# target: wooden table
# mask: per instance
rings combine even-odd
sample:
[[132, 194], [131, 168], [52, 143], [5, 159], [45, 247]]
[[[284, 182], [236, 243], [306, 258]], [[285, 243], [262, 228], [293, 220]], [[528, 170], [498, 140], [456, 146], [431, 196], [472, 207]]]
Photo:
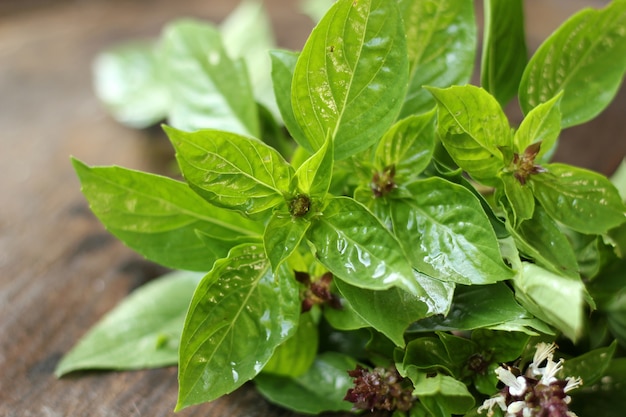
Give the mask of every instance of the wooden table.
[[[172, 151], [151, 132], [138, 132], [120, 126], [110, 118], [92, 95], [90, 63], [97, 51], [123, 39], [157, 35], [165, 22], [184, 15], [220, 21], [236, 3], [217, 0], [93, 0], [89, 1], [3, 0], [0, 5], [0, 250], [0, 416], [171, 416], [177, 393], [176, 368], [130, 372], [83, 372], [57, 380], [52, 374], [57, 362], [94, 323], [136, 287], [162, 273], [163, 269], [143, 260], [108, 234], [89, 211], [69, 162], [71, 154], [91, 164], [115, 164], [159, 173]], [[625, 154], [626, 144], [623, 122], [626, 94], [622, 91], [616, 103], [594, 123], [565, 132], [557, 158], [610, 173]], [[187, 408], [178, 416], [295, 416], [267, 403], [248, 385], [214, 403]], [[306, 17], [298, 14], [295, 0], [267, 0], [280, 46], [300, 49], [312, 24]], [[534, 45], [568, 14], [586, 4], [602, 4], [606, 1], [529, 0], [529, 8], [538, 18], [529, 24]]]

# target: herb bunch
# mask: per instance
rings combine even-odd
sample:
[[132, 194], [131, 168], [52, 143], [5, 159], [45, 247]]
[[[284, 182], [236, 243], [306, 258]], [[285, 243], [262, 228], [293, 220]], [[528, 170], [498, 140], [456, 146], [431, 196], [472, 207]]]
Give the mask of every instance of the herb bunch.
[[[590, 121], [610, 103], [626, 73], [626, 1], [614, 0], [602, 10], [586, 9], [571, 17], [527, 60], [522, 0], [486, 0], [480, 86], [469, 85], [476, 55], [477, 27], [473, 2], [453, 0], [338, 0], [317, 24], [301, 52], [271, 50], [271, 95], [260, 76], [223, 46], [224, 29], [191, 20], [169, 24], [158, 44], [128, 46], [109, 52], [101, 63], [111, 69], [144, 65], [144, 83], [134, 83], [122, 100], [109, 99], [113, 113], [129, 125], [142, 126], [167, 118], [163, 128], [174, 148], [183, 181], [117, 167], [94, 167], [72, 160], [92, 209], [112, 234], [149, 259], [176, 270], [139, 290], [97, 325], [58, 365], [58, 375], [85, 368], [129, 369], [179, 364], [179, 408], [217, 399], [252, 379], [270, 401], [304, 413], [358, 409], [387, 410], [397, 416], [505, 415], [550, 416], [593, 415], [598, 406], [605, 415], [620, 415], [615, 396], [626, 382], [625, 204], [615, 184], [597, 172], [550, 161], [562, 129]], [[524, 119], [513, 128], [502, 109], [517, 95]]]

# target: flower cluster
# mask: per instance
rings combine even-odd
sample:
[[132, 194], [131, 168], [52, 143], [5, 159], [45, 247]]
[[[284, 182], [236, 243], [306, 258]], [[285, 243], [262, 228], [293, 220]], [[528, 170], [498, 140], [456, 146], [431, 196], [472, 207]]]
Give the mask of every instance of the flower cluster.
[[535, 159], [540, 150], [541, 142], [540, 142], [529, 145], [526, 149], [523, 154], [514, 154], [512, 162], [514, 176], [521, 185], [525, 185], [529, 176], [547, 171], [539, 165], [535, 164]]
[[494, 406], [498, 406], [505, 414], [505, 417], [576, 417], [575, 413], [569, 410], [569, 404], [571, 400], [567, 393], [581, 385], [583, 381], [579, 378], [568, 377], [564, 379], [557, 379], [556, 374], [562, 370], [563, 360], [554, 361], [553, 356], [556, 346], [552, 344], [540, 343], [537, 347], [533, 360], [524, 375], [520, 375], [516, 368], [500, 367], [496, 369], [497, 378], [504, 383], [505, 387], [495, 396], [485, 401], [482, 406], [478, 408], [478, 413], [487, 410], [487, 416], [491, 417], [494, 413]]
[[415, 400], [412, 394], [413, 388], [411, 384], [401, 377], [395, 367], [391, 367], [387, 368], [379, 367], [369, 370], [357, 365], [357, 368], [347, 373], [354, 378], [354, 388], [349, 389], [344, 399], [347, 401], [354, 403], [354, 410], [370, 410], [368, 411], [380, 410], [395, 411], [393, 410], [407, 411], [411, 409]]
[[302, 312], [307, 312], [315, 305], [320, 305], [324, 304], [336, 309], [341, 309], [342, 307], [341, 302], [338, 296], [330, 291], [333, 276], [329, 271], [316, 280], [312, 280], [308, 273], [296, 271], [295, 273], [297, 281], [305, 285], [306, 289], [301, 296], [302, 300], [301, 309]]

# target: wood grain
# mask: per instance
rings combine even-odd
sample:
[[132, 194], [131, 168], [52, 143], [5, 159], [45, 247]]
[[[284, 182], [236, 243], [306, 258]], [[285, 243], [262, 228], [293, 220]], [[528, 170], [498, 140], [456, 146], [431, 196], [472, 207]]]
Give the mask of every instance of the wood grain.
[[[130, 372], [82, 372], [57, 380], [52, 374], [58, 360], [101, 317], [136, 287], [164, 271], [144, 260], [109, 235], [89, 211], [67, 157], [71, 154], [91, 164], [111, 164], [162, 173], [172, 152], [159, 135], [151, 131], [133, 131], [116, 124], [99, 105], [91, 91], [90, 62], [98, 51], [122, 39], [157, 36], [163, 24], [176, 17], [189, 16], [220, 21], [236, 3], [216, 0], [125, 0], [3, 2], [0, 8], [0, 203], [0, 416], [170, 416], [177, 397], [176, 368]], [[589, 167], [608, 174], [618, 165], [626, 150], [622, 118], [626, 95], [622, 90], [615, 105], [592, 123], [566, 132], [557, 158]], [[248, 385], [227, 397], [182, 411], [179, 416], [238, 416], [245, 417], [296, 416], [267, 403]], [[298, 12], [294, 0], [267, 0], [280, 46], [299, 50], [312, 24]], [[528, 1], [534, 11], [549, 4], [555, 14], [563, 1], [540, 2]], [[535, 34], [549, 29], [547, 24], [531, 29]], [[558, 23], [562, 17], [548, 21]]]

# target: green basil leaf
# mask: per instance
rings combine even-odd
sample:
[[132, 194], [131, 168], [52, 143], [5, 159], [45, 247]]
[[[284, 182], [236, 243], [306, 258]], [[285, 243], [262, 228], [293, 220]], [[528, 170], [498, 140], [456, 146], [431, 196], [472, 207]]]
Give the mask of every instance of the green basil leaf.
[[595, 172], [563, 164], [554, 163], [543, 166], [547, 172], [537, 174], [530, 177], [530, 183], [537, 199], [551, 217], [572, 229], [582, 233], [595, 234], [604, 234], [610, 229], [618, 226], [626, 220], [625, 207], [617, 191], [607, 178]]
[[465, 284], [486, 284], [511, 278], [513, 273], [503, 262], [495, 233], [477, 198], [465, 188], [437, 177], [415, 181], [404, 187], [413, 195], [411, 199], [394, 200], [390, 202], [391, 214], [394, 230], [415, 268], [437, 279]]
[[513, 140], [515, 148], [518, 153], [522, 154], [527, 147], [535, 143], [541, 143], [541, 146], [535, 158], [538, 161], [555, 146], [557, 140], [561, 130], [561, 114], [559, 105], [562, 97], [562, 93], [558, 93], [555, 97], [544, 103], [538, 105], [528, 113], [521, 123], [519, 128], [515, 133]]
[[462, 85], [468, 83], [472, 75], [475, 59], [477, 36], [477, 30], [473, 3], [469, 1], [447, 0], [400, 0], [399, 3], [406, 33], [410, 66], [409, 87], [400, 115], [403, 118], [411, 115], [423, 113], [433, 108], [435, 104], [429, 93], [423, 89], [424, 85], [447, 87], [451, 85]]
[[381, 290], [396, 286], [404, 289], [417, 296], [423, 296], [423, 290], [416, 280], [412, 269], [398, 241], [380, 221], [363, 206], [351, 198], [343, 197], [336, 197], [329, 200], [327, 206], [309, 229], [307, 236], [315, 248], [317, 256], [321, 263], [338, 278], [352, 285], [371, 290]]
[[614, 336], [622, 345], [626, 345], [626, 290], [623, 285], [624, 279], [623, 269], [620, 275], [622, 279], [621, 280], [622, 285], [613, 299], [607, 306], [606, 311], [609, 329]]
[[560, 378], [573, 377], [578, 377], [582, 379], [585, 386], [591, 386], [600, 380], [604, 376], [606, 371], [610, 365], [617, 347], [617, 342], [613, 341], [610, 346], [600, 348], [592, 350], [574, 358], [570, 358], [564, 361], [562, 370], [560, 373]]
[[[579, 268], [580, 275], [589, 281], [587, 286], [593, 297], [599, 304], [603, 304], [602, 299], [606, 297], [611, 298], [615, 293], [613, 289], [609, 287], [607, 292], [605, 285], [601, 285], [598, 289], [602, 292], [602, 296], [594, 291], [595, 278], [600, 276], [598, 275], [605, 267], [608, 260], [613, 258], [614, 254], [613, 250], [604, 243], [602, 236], [594, 235], [585, 235], [578, 233], [572, 232], [568, 234], [569, 240], [575, 254]], [[602, 279], [606, 276], [603, 272]]]
[[451, 308], [447, 315], [439, 315], [423, 319], [411, 326], [410, 330], [416, 332], [424, 332], [438, 330], [444, 331], [451, 330], [471, 330], [481, 328], [487, 328], [507, 322], [521, 319], [530, 318], [528, 312], [516, 302], [513, 294], [505, 283], [497, 283], [492, 285], [476, 286], [468, 286], [458, 285], [453, 298]]
[[271, 68], [271, 62], [267, 52], [276, 45], [272, 31], [271, 22], [262, 2], [250, 1], [241, 1], [220, 25], [219, 30], [223, 40], [224, 47], [232, 58], [241, 58], [245, 61], [250, 83], [255, 99], [270, 110], [273, 115], [278, 116], [278, 110], [274, 96], [270, 72]]
[[493, 97], [484, 90], [474, 86], [468, 85], [463, 87], [455, 86], [444, 89], [428, 87], [428, 89], [435, 98], [439, 107], [438, 118], [438, 131], [443, 145], [458, 166], [469, 173], [474, 178], [489, 185], [494, 185], [494, 178], [505, 165], [500, 148], [511, 147], [512, 143], [511, 133], [508, 121], [499, 104]]
[[492, 94], [503, 107], [515, 96], [527, 61], [527, 52], [524, 23], [524, 0], [509, 0], [505, 2], [498, 0], [484, 0], [484, 16], [485, 24], [482, 51], [481, 74], [481, 85]]
[[[93, 211], [109, 231], [130, 247], [151, 260], [172, 268], [201, 271], [210, 270], [216, 260], [225, 256], [231, 248], [242, 241], [256, 240], [261, 233], [260, 225], [252, 222], [235, 213], [210, 205], [191, 190], [186, 184], [164, 177], [117, 167], [90, 167], [73, 158], [72, 162], [81, 182], [83, 192]], [[199, 238], [199, 233], [210, 237], [206, 239]]]
[[408, 342], [402, 360], [402, 374], [407, 376], [417, 370], [425, 372], [429, 372], [444, 371], [450, 374], [454, 374], [457, 369], [459, 364], [452, 361], [444, 344], [439, 338], [433, 337], [421, 337]]
[[316, 357], [319, 343], [319, 337], [317, 324], [310, 313], [300, 315], [299, 325], [294, 336], [286, 340], [283, 344], [279, 345], [270, 359], [263, 368], [263, 373], [292, 377], [300, 376], [309, 370]]
[[273, 213], [266, 227], [263, 239], [265, 250], [268, 258], [274, 270], [298, 248], [310, 225], [310, 222], [297, 218], [293, 218], [289, 213], [278, 211]]
[[318, 414], [327, 411], [350, 411], [353, 404], [343, 400], [347, 390], [353, 387], [352, 379], [346, 371], [356, 368], [356, 361], [348, 356], [333, 352], [326, 352], [319, 355], [307, 373], [295, 378], [290, 378], [262, 373], [256, 377], [254, 381], [259, 392], [271, 402], [301, 413]]
[[272, 67], [271, 74], [273, 82], [274, 93], [279, 110], [286, 128], [297, 143], [306, 143], [306, 137], [295, 118], [294, 112], [292, 107], [291, 96], [292, 82], [296, 64], [300, 53], [282, 50], [271, 50], [270, 54], [272, 62]]
[[525, 349], [530, 339], [529, 335], [517, 332], [496, 331], [484, 329], [476, 329], [472, 334], [472, 340], [482, 349], [486, 351], [491, 351], [493, 355], [492, 359], [495, 363], [512, 362], [521, 356]]
[[179, 343], [188, 306], [194, 291], [203, 274], [179, 271], [167, 274], [138, 288], [99, 321], [56, 366], [55, 375], [61, 376], [73, 371], [88, 369], [108, 369], [123, 370], [160, 367], [177, 364]]
[[496, 325], [490, 326], [487, 329], [510, 332], [517, 332], [532, 336], [548, 335], [555, 336], [557, 335], [553, 327], [538, 318], [524, 318], [520, 319], [516, 319]]
[[509, 233], [506, 229], [504, 220], [496, 215], [494, 209], [487, 200], [486, 196], [481, 193], [470, 180], [463, 176], [461, 170], [457, 170], [456, 172], [443, 173], [439, 174], [444, 178], [452, 182], [464, 187], [471, 192], [480, 202], [483, 210], [487, 216], [498, 239], [503, 239], [508, 237]]
[[[341, 298], [341, 309], [329, 308], [324, 308], [323, 311], [324, 317], [332, 327], [332, 328], [340, 331], [361, 329], [372, 326], [358, 314], [346, 298]], [[335, 285], [341, 280], [334, 280]], [[335, 290], [334, 293], [338, 293]]]
[[523, 306], [532, 314], [562, 331], [564, 335], [574, 341], [578, 339], [582, 333], [584, 324], [584, 285], [580, 279], [555, 274], [534, 264], [524, 262], [522, 272], [513, 279], [516, 297]]
[[415, 116], [410, 116], [396, 123], [383, 137], [379, 143], [375, 153], [376, 168], [381, 171], [388, 167], [394, 166], [396, 182], [406, 181], [417, 177], [429, 164], [432, 158], [435, 146], [435, 112], [430, 112], [426, 114]]
[[446, 375], [438, 374], [431, 376], [421, 372], [410, 372], [409, 377], [414, 385], [413, 395], [418, 396], [422, 404], [430, 411], [433, 416], [440, 417], [448, 417], [452, 414], [464, 414], [474, 406], [475, 402], [474, 397], [468, 390], [464, 383]]
[[99, 53], [94, 62], [93, 67], [94, 88], [97, 95], [118, 122], [136, 128], [145, 128], [165, 119], [168, 113], [170, 102], [170, 96], [164, 78], [163, 70], [159, 57], [156, 44], [150, 42], [134, 42], [123, 44]]
[[329, 11], [312, 32], [296, 64], [292, 86], [292, 102], [295, 118], [306, 136], [306, 140], [298, 143], [312, 153], [320, 148], [330, 134], [334, 142], [334, 155], [336, 159], [343, 159], [360, 151], [375, 143], [395, 120], [405, 95], [408, 76], [408, 62], [406, 44], [400, 13], [396, 2], [384, 0], [339, 0]]
[[171, 125], [179, 129], [190, 131], [205, 128], [211, 128], [259, 137], [260, 132], [256, 104], [245, 66], [242, 61], [232, 61], [224, 49], [219, 31], [211, 25], [191, 20], [182, 20], [171, 23], [166, 27], [162, 36], [162, 51], [167, 67], [167, 84], [170, 88], [172, 102], [168, 120]]
[[[521, 357], [525, 350], [530, 339], [530, 335], [524, 332], [504, 330], [502, 331], [496, 331], [484, 329], [477, 329], [472, 332], [471, 338], [477, 346], [479, 365], [478, 369], [473, 372], [473, 382], [479, 392], [488, 395], [492, 395], [498, 392], [498, 386], [500, 382], [497, 377], [495, 371], [502, 363], [512, 362]], [[476, 357], [468, 358], [468, 366], [472, 359], [476, 360]], [[481, 359], [486, 362], [480, 363]]]
[[519, 249], [525, 256], [544, 268], [545, 268], [556, 274], [563, 274], [575, 278], [579, 276], [578, 269], [578, 263], [576, 255], [569, 240], [551, 217], [546, 212], [541, 206], [536, 207], [532, 218], [523, 222], [515, 229], [510, 228], [510, 231], [515, 240], [516, 244]]
[[212, 204], [233, 210], [237, 210], [249, 215], [267, 210], [283, 202], [290, 187], [293, 169], [276, 150], [255, 139], [224, 131], [205, 130], [189, 133], [165, 126], [165, 130], [176, 150], [176, 156], [181, 170], [192, 189]]
[[[467, 338], [453, 335], [445, 332], [437, 332], [437, 335], [442, 343], [452, 364], [454, 364], [451, 370], [454, 377], [461, 379], [468, 373], [468, 362], [475, 354], [480, 353], [477, 345], [474, 341]], [[475, 334], [472, 331], [472, 336]], [[488, 359], [483, 357], [483, 360]]]
[[295, 333], [299, 321], [300, 305], [297, 284], [291, 273], [284, 267], [273, 273], [261, 247], [253, 245], [241, 245], [232, 249], [227, 258], [220, 260], [200, 283], [194, 294], [187, 316], [181, 338], [179, 368], [179, 395], [176, 410], [198, 403], [210, 401], [232, 391], [257, 375], [270, 358], [277, 347]]
[[502, 182], [505, 195], [511, 209], [513, 218], [510, 220], [513, 225], [517, 226], [525, 220], [532, 218], [535, 210], [535, 199], [532, 188], [527, 184], [521, 184], [517, 178], [511, 173], [501, 173], [500, 178]]
[[522, 110], [527, 113], [533, 108], [557, 95], [560, 91], [564, 91], [561, 107], [563, 128], [581, 124], [595, 117], [609, 104], [617, 92], [626, 70], [626, 33], [623, 29], [626, 25], [626, 3], [622, 1], [614, 1], [602, 10], [585, 9], [571, 17], [542, 44], [530, 60], [523, 75], [519, 88], [519, 97]]
[[333, 171], [333, 144], [329, 136], [320, 149], [309, 158], [302, 163], [298, 168], [295, 175], [298, 185], [298, 190], [308, 196], [320, 199], [325, 197], [329, 189], [331, 183]]
[[610, 417], [622, 417], [626, 404], [626, 396], [623, 395], [624, 387], [626, 383], [626, 358], [622, 358], [614, 359], [607, 368], [605, 375], [600, 381], [592, 385], [583, 384], [583, 387], [571, 392], [572, 402], [570, 409], [580, 417], [593, 417], [597, 416]]
[[343, 297], [347, 299], [352, 309], [372, 327], [389, 338], [399, 347], [404, 347], [404, 332], [411, 323], [428, 316], [436, 314], [446, 314], [450, 307], [454, 288], [452, 284], [443, 283], [428, 277], [422, 276], [417, 279], [423, 290], [423, 295], [417, 297], [399, 288], [392, 288], [385, 290], [369, 290], [357, 287], [338, 280], [335, 284]]

